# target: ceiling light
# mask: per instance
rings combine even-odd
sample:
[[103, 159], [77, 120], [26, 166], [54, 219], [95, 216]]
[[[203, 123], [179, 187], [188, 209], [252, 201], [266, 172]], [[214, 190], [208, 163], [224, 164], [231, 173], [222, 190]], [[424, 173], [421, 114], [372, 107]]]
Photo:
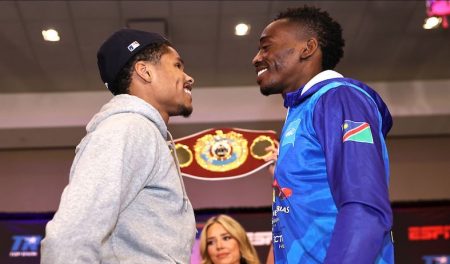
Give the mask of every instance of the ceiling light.
[[425, 19], [425, 22], [423, 26], [424, 29], [432, 29], [436, 28], [441, 24], [442, 20], [442, 18], [432, 16], [434, 17], [429, 17]]
[[240, 23], [235, 26], [235, 35], [240, 36], [248, 35], [250, 29], [250, 25], [244, 23]]
[[60, 40], [60, 38], [59, 34], [56, 30], [52, 29], [47, 29], [49, 30], [42, 30], [42, 33], [44, 40], [49, 41], [55, 42]]

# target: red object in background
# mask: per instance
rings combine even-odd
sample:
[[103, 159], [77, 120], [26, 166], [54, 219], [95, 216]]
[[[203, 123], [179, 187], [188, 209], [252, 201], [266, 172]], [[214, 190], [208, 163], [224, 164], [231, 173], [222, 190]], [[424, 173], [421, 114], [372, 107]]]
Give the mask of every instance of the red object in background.
[[408, 239], [412, 241], [421, 240], [434, 240], [443, 239], [447, 240], [450, 239], [450, 225], [437, 225], [433, 226], [417, 226], [409, 227], [408, 230]]
[[450, 15], [450, 1], [448, 0], [427, 0], [426, 4], [427, 6], [427, 14], [429, 17], [434, 16], [438, 16], [442, 18], [442, 27], [444, 28], [448, 28], [448, 24], [447, 15]]
[[427, 1], [427, 12], [429, 16], [443, 16], [450, 15], [450, 1], [446, 0], [431, 0]]
[[212, 128], [181, 138], [176, 139], [173, 141], [177, 144], [181, 144], [188, 148], [191, 153], [195, 156], [195, 147], [197, 140], [207, 135], [214, 135], [217, 131], [221, 131], [225, 134], [232, 132], [240, 133], [246, 141], [247, 139], [247, 149], [248, 155], [243, 164], [236, 168], [224, 171], [212, 171], [206, 169], [199, 164], [194, 156], [193, 159], [187, 166], [180, 166], [182, 175], [185, 176], [197, 179], [206, 180], [217, 180], [234, 179], [247, 176], [256, 172], [271, 164], [271, 161], [265, 161], [262, 159], [257, 159], [250, 154], [251, 150], [250, 149], [253, 142], [260, 136], [265, 136], [269, 138], [273, 141], [278, 141], [277, 136], [275, 131], [267, 130], [254, 130], [235, 128]]

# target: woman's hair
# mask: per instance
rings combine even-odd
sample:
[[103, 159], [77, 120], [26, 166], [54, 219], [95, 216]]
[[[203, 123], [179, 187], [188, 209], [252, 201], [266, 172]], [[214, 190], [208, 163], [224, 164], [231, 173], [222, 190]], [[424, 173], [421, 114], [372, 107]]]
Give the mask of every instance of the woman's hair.
[[219, 215], [210, 218], [206, 223], [203, 228], [200, 238], [200, 251], [202, 259], [202, 264], [213, 264], [207, 250], [207, 232], [210, 226], [216, 223], [220, 224], [238, 243], [241, 256], [241, 263], [252, 264], [260, 264], [258, 256], [254, 247], [250, 242], [245, 230], [237, 221], [230, 217], [226, 215]]

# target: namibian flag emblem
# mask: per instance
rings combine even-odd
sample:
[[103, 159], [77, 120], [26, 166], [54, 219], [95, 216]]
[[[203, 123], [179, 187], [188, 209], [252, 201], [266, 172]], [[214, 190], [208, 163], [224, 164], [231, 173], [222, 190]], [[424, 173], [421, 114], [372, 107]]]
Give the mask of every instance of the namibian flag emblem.
[[368, 123], [364, 122], [357, 122], [349, 120], [345, 120], [342, 126], [343, 132], [343, 142], [350, 141], [358, 142], [367, 143], [373, 144], [373, 139], [371, 131], [370, 126]]

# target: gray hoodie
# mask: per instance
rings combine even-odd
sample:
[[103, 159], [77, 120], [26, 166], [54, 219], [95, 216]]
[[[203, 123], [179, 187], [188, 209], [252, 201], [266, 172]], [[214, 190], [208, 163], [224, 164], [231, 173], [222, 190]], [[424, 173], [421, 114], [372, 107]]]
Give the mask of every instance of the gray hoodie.
[[46, 234], [41, 246], [41, 264], [96, 263], [189, 263], [196, 230], [193, 209], [185, 193], [182, 179], [166, 141], [167, 129], [159, 113], [149, 104], [137, 97], [129, 95], [117, 95], [92, 118], [87, 127], [87, 134], [76, 148], [76, 154], [70, 173], [69, 183], [63, 191], [59, 208], [54, 217], [46, 226]]

